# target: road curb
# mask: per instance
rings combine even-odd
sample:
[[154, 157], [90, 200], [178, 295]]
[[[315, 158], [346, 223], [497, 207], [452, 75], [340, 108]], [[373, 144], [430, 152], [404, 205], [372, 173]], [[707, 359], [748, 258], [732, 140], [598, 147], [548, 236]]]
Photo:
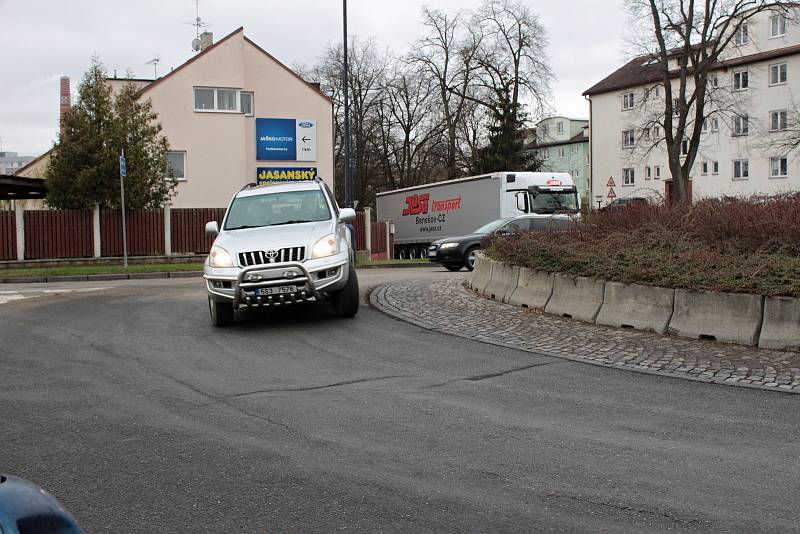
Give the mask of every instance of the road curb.
[[123, 273], [117, 273], [86, 275], [60, 275], [28, 277], [20, 277], [0, 278], [0, 284], [54, 283], [70, 282], [134, 280], [161, 279], [184, 278], [202, 277], [203, 271], [179, 271], [171, 272], [165, 271], [163, 272]]
[[356, 268], [358, 270], [362, 270], [392, 268], [412, 268], [431, 267], [435, 267], [439, 265], [430, 261], [429, 263], [390, 263], [386, 264], [366, 265], [357, 265]]
[[[383, 284], [372, 289], [369, 295], [370, 306], [388, 317], [406, 322], [427, 330], [486, 344], [520, 351], [541, 356], [579, 363], [662, 377], [716, 385], [752, 389], [792, 395], [800, 394], [800, 391], [771, 386], [733, 382], [720, 379], [711, 379], [686, 373], [668, 370], [664, 371], [644, 367], [630, 366], [622, 362], [607, 363], [586, 358], [553, 353], [547, 351], [533, 350], [524, 347], [482, 337], [471, 336], [457, 330], [438, 326], [416, 319], [414, 315], [399, 313], [377, 301], [392, 284]], [[468, 292], [476, 298], [481, 298], [473, 291], [462, 285], [462, 290]]]

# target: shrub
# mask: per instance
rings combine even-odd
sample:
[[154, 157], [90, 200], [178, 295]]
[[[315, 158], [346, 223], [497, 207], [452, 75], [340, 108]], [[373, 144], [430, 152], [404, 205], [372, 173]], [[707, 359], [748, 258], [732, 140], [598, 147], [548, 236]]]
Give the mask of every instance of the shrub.
[[800, 295], [800, 194], [767, 198], [703, 200], [692, 205], [665, 206], [652, 204], [604, 212], [595, 212], [563, 231], [526, 232], [507, 236], [493, 236], [486, 244], [490, 256], [509, 263], [536, 269], [624, 282], [683, 288], [779, 295]]

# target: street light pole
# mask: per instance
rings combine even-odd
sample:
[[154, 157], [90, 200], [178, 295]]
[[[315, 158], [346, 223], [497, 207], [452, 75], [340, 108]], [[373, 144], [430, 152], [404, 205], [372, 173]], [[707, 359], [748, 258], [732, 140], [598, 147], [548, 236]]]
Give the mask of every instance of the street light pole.
[[351, 144], [350, 133], [349, 110], [349, 76], [348, 53], [347, 18], [347, 0], [343, 0], [343, 80], [344, 102], [344, 145], [345, 143], [344, 158], [345, 192], [345, 203], [346, 207], [353, 207], [353, 183], [351, 165]]

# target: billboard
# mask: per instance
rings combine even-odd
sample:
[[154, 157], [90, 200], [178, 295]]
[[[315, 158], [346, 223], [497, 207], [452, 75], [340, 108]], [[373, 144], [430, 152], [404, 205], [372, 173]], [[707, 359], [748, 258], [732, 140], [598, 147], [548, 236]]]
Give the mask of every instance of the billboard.
[[308, 181], [313, 180], [317, 175], [317, 167], [298, 168], [278, 167], [257, 167], [257, 181], [258, 185], [270, 183], [277, 183], [299, 181]]
[[260, 161], [316, 161], [316, 124], [315, 120], [272, 118], [256, 118], [256, 158]]

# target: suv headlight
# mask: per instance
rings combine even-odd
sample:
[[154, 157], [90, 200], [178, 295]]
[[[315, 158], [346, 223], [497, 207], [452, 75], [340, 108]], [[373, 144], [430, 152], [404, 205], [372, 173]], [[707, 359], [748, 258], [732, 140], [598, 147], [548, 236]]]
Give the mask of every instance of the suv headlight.
[[230, 254], [224, 249], [218, 246], [212, 246], [209, 255], [209, 266], [215, 268], [229, 268], [234, 267], [233, 260]]
[[444, 243], [438, 248], [443, 249], [449, 249], [458, 247], [459, 244], [457, 243], [452, 242], [448, 243]]
[[333, 233], [318, 240], [314, 245], [312, 249], [311, 259], [316, 259], [330, 256], [338, 253], [338, 247], [336, 237]]

